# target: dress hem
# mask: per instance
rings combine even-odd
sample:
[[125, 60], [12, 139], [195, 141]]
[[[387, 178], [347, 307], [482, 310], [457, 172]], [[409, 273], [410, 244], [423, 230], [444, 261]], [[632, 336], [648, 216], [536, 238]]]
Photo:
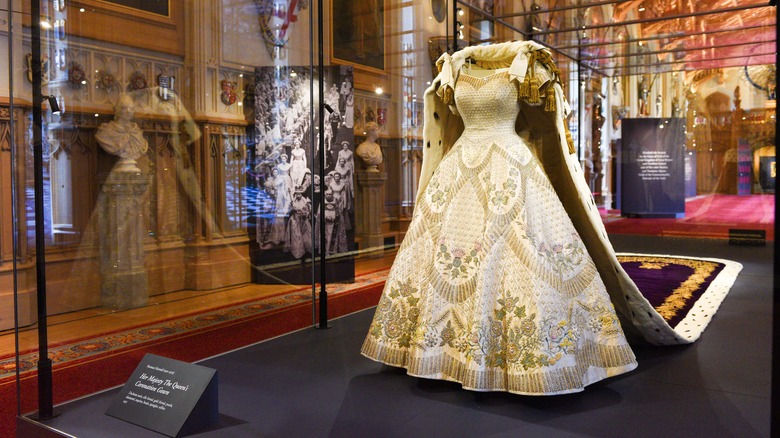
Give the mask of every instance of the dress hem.
[[[633, 356], [620, 364], [613, 363], [608, 366], [578, 363], [573, 366], [539, 373], [511, 374], [502, 369], [497, 371], [487, 370], [469, 370], [459, 361], [446, 354], [431, 358], [429, 363], [419, 358], [410, 358], [408, 354], [393, 355], [389, 350], [380, 351], [375, 343], [368, 339], [361, 350], [362, 355], [372, 360], [390, 366], [404, 368], [408, 375], [420, 378], [442, 380], [460, 383], [463, 389], [480, 392], [498, 391], [530, 396], [559, 395], [580, 392], [587, 386], [608, 378], [629, 372], [635, 369], [638, 365]], [[624, 346], [615, 346], [619, 351]], [[426, 372], [427, 369], [436, 372]]]

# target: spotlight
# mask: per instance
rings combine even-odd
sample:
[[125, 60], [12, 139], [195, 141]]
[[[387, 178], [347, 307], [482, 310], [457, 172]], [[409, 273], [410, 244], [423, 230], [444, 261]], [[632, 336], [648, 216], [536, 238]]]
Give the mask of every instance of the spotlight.
[[459, 7], [457, 8], [457, 12], [459, 16], [463, 16], [465, 13], [463, 9]]
[[383, 90], [382, 87], [376, 87], [375, 89], [375, 93], [379, 95], [381, 95], [383, 94]]
[[43, 98], [47, 99], [49, 106], [51, 110], [52, 114], [60, 114], [61, 110], [58, 104], [58, 102], [55, 96], [51, 95], [47, 96], [43, 96]]

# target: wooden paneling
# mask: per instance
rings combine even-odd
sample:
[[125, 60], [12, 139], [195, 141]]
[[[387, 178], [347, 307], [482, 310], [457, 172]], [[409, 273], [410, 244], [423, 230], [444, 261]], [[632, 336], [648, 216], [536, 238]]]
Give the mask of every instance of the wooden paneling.
[[[67, 34], [102, 41], [181, 56], [184, 56], [184, 33], [183, 4], [182, 0], [170, 0], [170, 15], [167, 17], [99, 0], [79, 0], [68, 2], [66, 28]], [[83, 8], [85, 12], [79, 12]]]

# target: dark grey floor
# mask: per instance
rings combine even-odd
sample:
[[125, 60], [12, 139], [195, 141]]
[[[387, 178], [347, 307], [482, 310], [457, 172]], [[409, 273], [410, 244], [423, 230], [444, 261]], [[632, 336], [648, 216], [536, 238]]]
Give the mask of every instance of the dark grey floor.
[[[552, 436], [637, 437], [740, 437], [769, 436], [770, 408], [772, 269], [772, 247], [730, 247], [726, 242], [630, 236], [612, 236], [617, 251], [717, 257], [739, 261], [745, 266], [732, 290], [700, 340], [686, 347], [636, 347], [640, 367], [631, 373], [590, 386], [583, 393], [551, 397], [530, 397], [499, 393], [478, 393], [461, 390], [457, 384], [408, 377], [401, 371], [377, 364], [360, 356], [358, 352], [374, 309], [333, 321], [331, 330], [305, 330], [203, 362], [201, 364], [219, 370], [220, 426], [193, 436], [203, 437], [321, 437], [482, 437]], [[118, 391], [114, 390], [61, 406], [62, 415], [47, 424], [77, 437], [156, 437], [160, 435], [102, 414]]]

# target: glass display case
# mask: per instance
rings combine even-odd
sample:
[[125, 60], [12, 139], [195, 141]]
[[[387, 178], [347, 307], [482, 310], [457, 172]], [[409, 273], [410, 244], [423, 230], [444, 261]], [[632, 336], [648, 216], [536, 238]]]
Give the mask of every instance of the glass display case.
[[[428, 140], [425, 96], [440, 71], [442, 56], [471, 46], [531, 40], [545, 47], [562, 91], [557, 104], [566, 107], [565, 129], [571, 150], [603, 237], [623, 252], [681, 254], [701, 241], [719, 248], [714, 256], [728, 258], [730, 247], [741, 264], [772, 249], [775, 231], [776, 61], [776, 10], [765, 2], [588, 1], [584, 2], [451, 0], [172, 0], [151, 2], [96, 0], [0, 0], [0, 53], [7, 66], [0, 79], [0, 436], [33, 427], [67, 409], [54, 406], [123, 384], [147, 352], [192, 363], [302, 329], [325, 330], [333, 319], [378, 305], [394, 260], [414, 221]], [[418, 261], [423, 264], [439, 256], [433, 249]]]

